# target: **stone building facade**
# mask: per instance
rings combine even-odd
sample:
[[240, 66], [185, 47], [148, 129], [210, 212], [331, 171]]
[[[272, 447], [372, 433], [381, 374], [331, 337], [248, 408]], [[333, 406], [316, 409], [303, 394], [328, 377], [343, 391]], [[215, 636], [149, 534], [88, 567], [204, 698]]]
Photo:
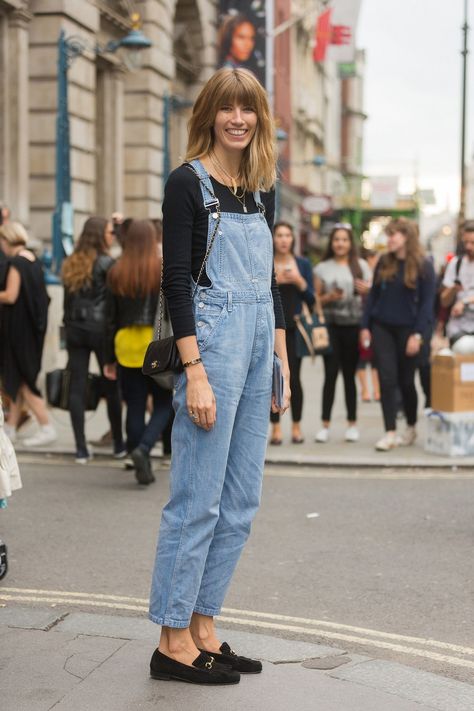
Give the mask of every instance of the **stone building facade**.
[[[51, 218], [55, 202], [55, 177], [58, 37], [63, 28], [67, 37], [78, 37], [87, 49], [72, 62], [69, 71], [69, 106], [71, 141], [71, 175], [76, 234], [86, 216], [95, 213], [109, 215], [116, 209], [132, 216], [156, 216], [160, 214], [163, 185], [163, 169], [165, 96], [170, 96], [169, 145], [172, 165], [177, 163], [184, 147], [188, 105], [215, 66], [216, 10], [212, 0], [0, 0], [0, 198], [11, 207], [12, 214], [26, 224], [38, 239], [49, 242], [51, 236]], [[143, 32], [154, 44], [144, 52], [142, 69], [128, 72], [120, 53], [105, 53], [96, 49], [127, 34], [131, 27], [131, 10], [140, 12]]]
[[[33, 235], [44, 242], [50, 242], [55, 198], [56, 123], [58, 100], [58, 40], [61, 30], [84, 44], [85, 51], [72, 62], [68, 72], [72, 189], [76, 236], [85, 218], [93, 213], [109, 215], [116, 210], [130, 216], [153, 217], [160, 216], [165, 172], [180, 162], [186, 145], [186, 127], [191, 104], [203, 82], [214, 72], [217, 10], [214, 0], [0, 0], [0, 201], [6, 201], [15, 216], [27, 225]], [[275, 26], [290, 21], [288, 29], [275, 37], [274, 107], [277, 121], [287, 134], [280, 161], [282, 204], [287, 203], [285, 215], [297, 221], [303, 192], [330, 195], [337, 206], [348, 189], [361, 184], [350, 177], [361, 171], [363, 57], [359, 57], [357, 79], [341, 84], [335, 63], [314, 64], [312, 53], [316, 17], [323, 7], [323, 0], [301, 0], [301, 21], [291, 22], [291, 0], [275, 0]], [[143, 54], [143, 67], [137, 71], [128, 71], [123, 54], [100, 51], [110, 41], [122, 38], [131, 30], [131, 11], [140, 12], [143, 33], [154, 43]], [[325, 164], [319, 167], [312, 162], [315, 156], [324, 156]]]

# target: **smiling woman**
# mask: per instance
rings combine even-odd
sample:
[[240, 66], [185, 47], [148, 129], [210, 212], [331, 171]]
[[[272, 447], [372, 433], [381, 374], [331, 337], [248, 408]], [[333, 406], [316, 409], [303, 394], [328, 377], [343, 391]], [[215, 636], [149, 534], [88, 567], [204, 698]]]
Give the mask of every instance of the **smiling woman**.
[[[151, 660], [152, 677], [210, 684], [238, 683], [240, 672], [260, 672], [260, 662], [235, 655], [227, 644], [217, 639], [213, 618], [218, 614], [260, 501], [269, 408], [282, 414], [289, 405], [289, 375], [281, 304], [272, 266], [272, 227], [274, 209], [275, 153], [274, 128], [265, 92], [252, 73], [239, 69], [221, 69], [208, 82], [197, 99], [191, 119], [186, 163], [172, 173], [166, 186], [163, 207], [164, 288], [176, 340], [184, 368], [175, 381], [171, 496], [163, 511], [150, 600], [150, 620], [162, 626], [160, 643]], [[285, 390], [281, 407], [270, 397], [274, 349], [283, 362]], [[222, 661], [227, 667], [213, 664]]]

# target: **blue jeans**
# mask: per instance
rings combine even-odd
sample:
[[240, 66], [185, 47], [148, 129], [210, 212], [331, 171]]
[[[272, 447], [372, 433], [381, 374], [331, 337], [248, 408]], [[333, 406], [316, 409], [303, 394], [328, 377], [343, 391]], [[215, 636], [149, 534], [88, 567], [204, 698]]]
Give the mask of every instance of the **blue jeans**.
[[[188, 628], [193, 611], [208, 616], [218, 615], [260, 501], [270, 405], [274, 339], [274, 312], [271, 288], [273, 258], [271, 233], [266, 222], [258, 193], [254, 196], [260, 212], [256, 214], [223, 213], [218, 238], [210, 253], [206, 268], [212, 287], [197, 289], [193, 303], [199, 352], [216, 399], [217, 420], [212, 430], [207, 431], [197, 426], [190, 417], [186, 403], [186, 373], [176, 376], [174, 399], [175, 417], [172, 434], [172, 457], [170, 477], [170, 499], [163, 511], [151, 590], [149, 618], [155, 623], [176, 628]], [[218, 215], [208, 198], [213, 197], [212, 186], [204, 170], [200, 174], [204, 206], [210, 211], [208, 242]]]
[[[119, 377], [122, 389], [123, 398], [127, 405], [126, 423], [127, 449], [129, 453], [139, 446], [144, 452], [149, 453], [167, 425], [172, 413], [172, 393], [159, 387], [152, 379], [147, 376], [143, 375], [140, 368], [130, 368], [119, 365]], [[153, 401], [153, 409], [148, 423], [145, 422], [146, 408], [149, 394]]]

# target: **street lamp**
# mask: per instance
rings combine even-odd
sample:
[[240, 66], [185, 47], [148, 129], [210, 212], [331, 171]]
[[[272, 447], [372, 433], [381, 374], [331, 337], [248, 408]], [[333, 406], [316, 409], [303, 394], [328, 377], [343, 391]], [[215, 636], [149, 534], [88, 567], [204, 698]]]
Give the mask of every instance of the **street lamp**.
[[[149, 48], [153, 44], [139, 29], [139, 15], [135, 13], [131, 16], [132, 28], [125, 37], [118, 40], [111, 40], [104, 47], [97, 44], [93, 47], [83, 39], [76, 36], [66, 37], [64, 30], [61, 31], [58, 41], [58, 109], [56, 127], [56, 198], [52, 229], [52, 272], [59, 274], [64, 256], [72, 252], [73, 246], [73, 207], [71, 201], [70, 148], [70, 131], [68, 105], [68, 70], [74, 60], [88, 50], [98, 55], [115, 52], [121, 48], [123, 60], [129, 70], [139, 69], [142, 50]], [[55, 277], [49, 274], [49, 281], [59, 281]]]
[[280, 219], [281, 207], [281, 155], [288, 140], [288, 135], [286, 131], [280, 127], [276, 129], [276, 138], [278, 150], [277, 171], [277, 177], [275, 187], [275, 223]]

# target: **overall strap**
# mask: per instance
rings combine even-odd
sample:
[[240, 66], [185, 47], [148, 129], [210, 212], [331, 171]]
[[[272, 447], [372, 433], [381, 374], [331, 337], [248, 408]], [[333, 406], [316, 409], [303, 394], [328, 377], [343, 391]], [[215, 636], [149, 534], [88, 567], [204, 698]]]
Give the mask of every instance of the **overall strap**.
[[253, 194], [255, 203], [260, 213], [264, 214], [265, 216], [265, 207], [261, 199], [260, 191], [256, 190]]
[[209, 212], [213, 212], [221, 207], [218, 199], [215, 194], [210, 177], [199, 159], [196, 159], [186, 164], [196, 175], [200, 181], [201, 190], [203, 197], [204, 206]]

